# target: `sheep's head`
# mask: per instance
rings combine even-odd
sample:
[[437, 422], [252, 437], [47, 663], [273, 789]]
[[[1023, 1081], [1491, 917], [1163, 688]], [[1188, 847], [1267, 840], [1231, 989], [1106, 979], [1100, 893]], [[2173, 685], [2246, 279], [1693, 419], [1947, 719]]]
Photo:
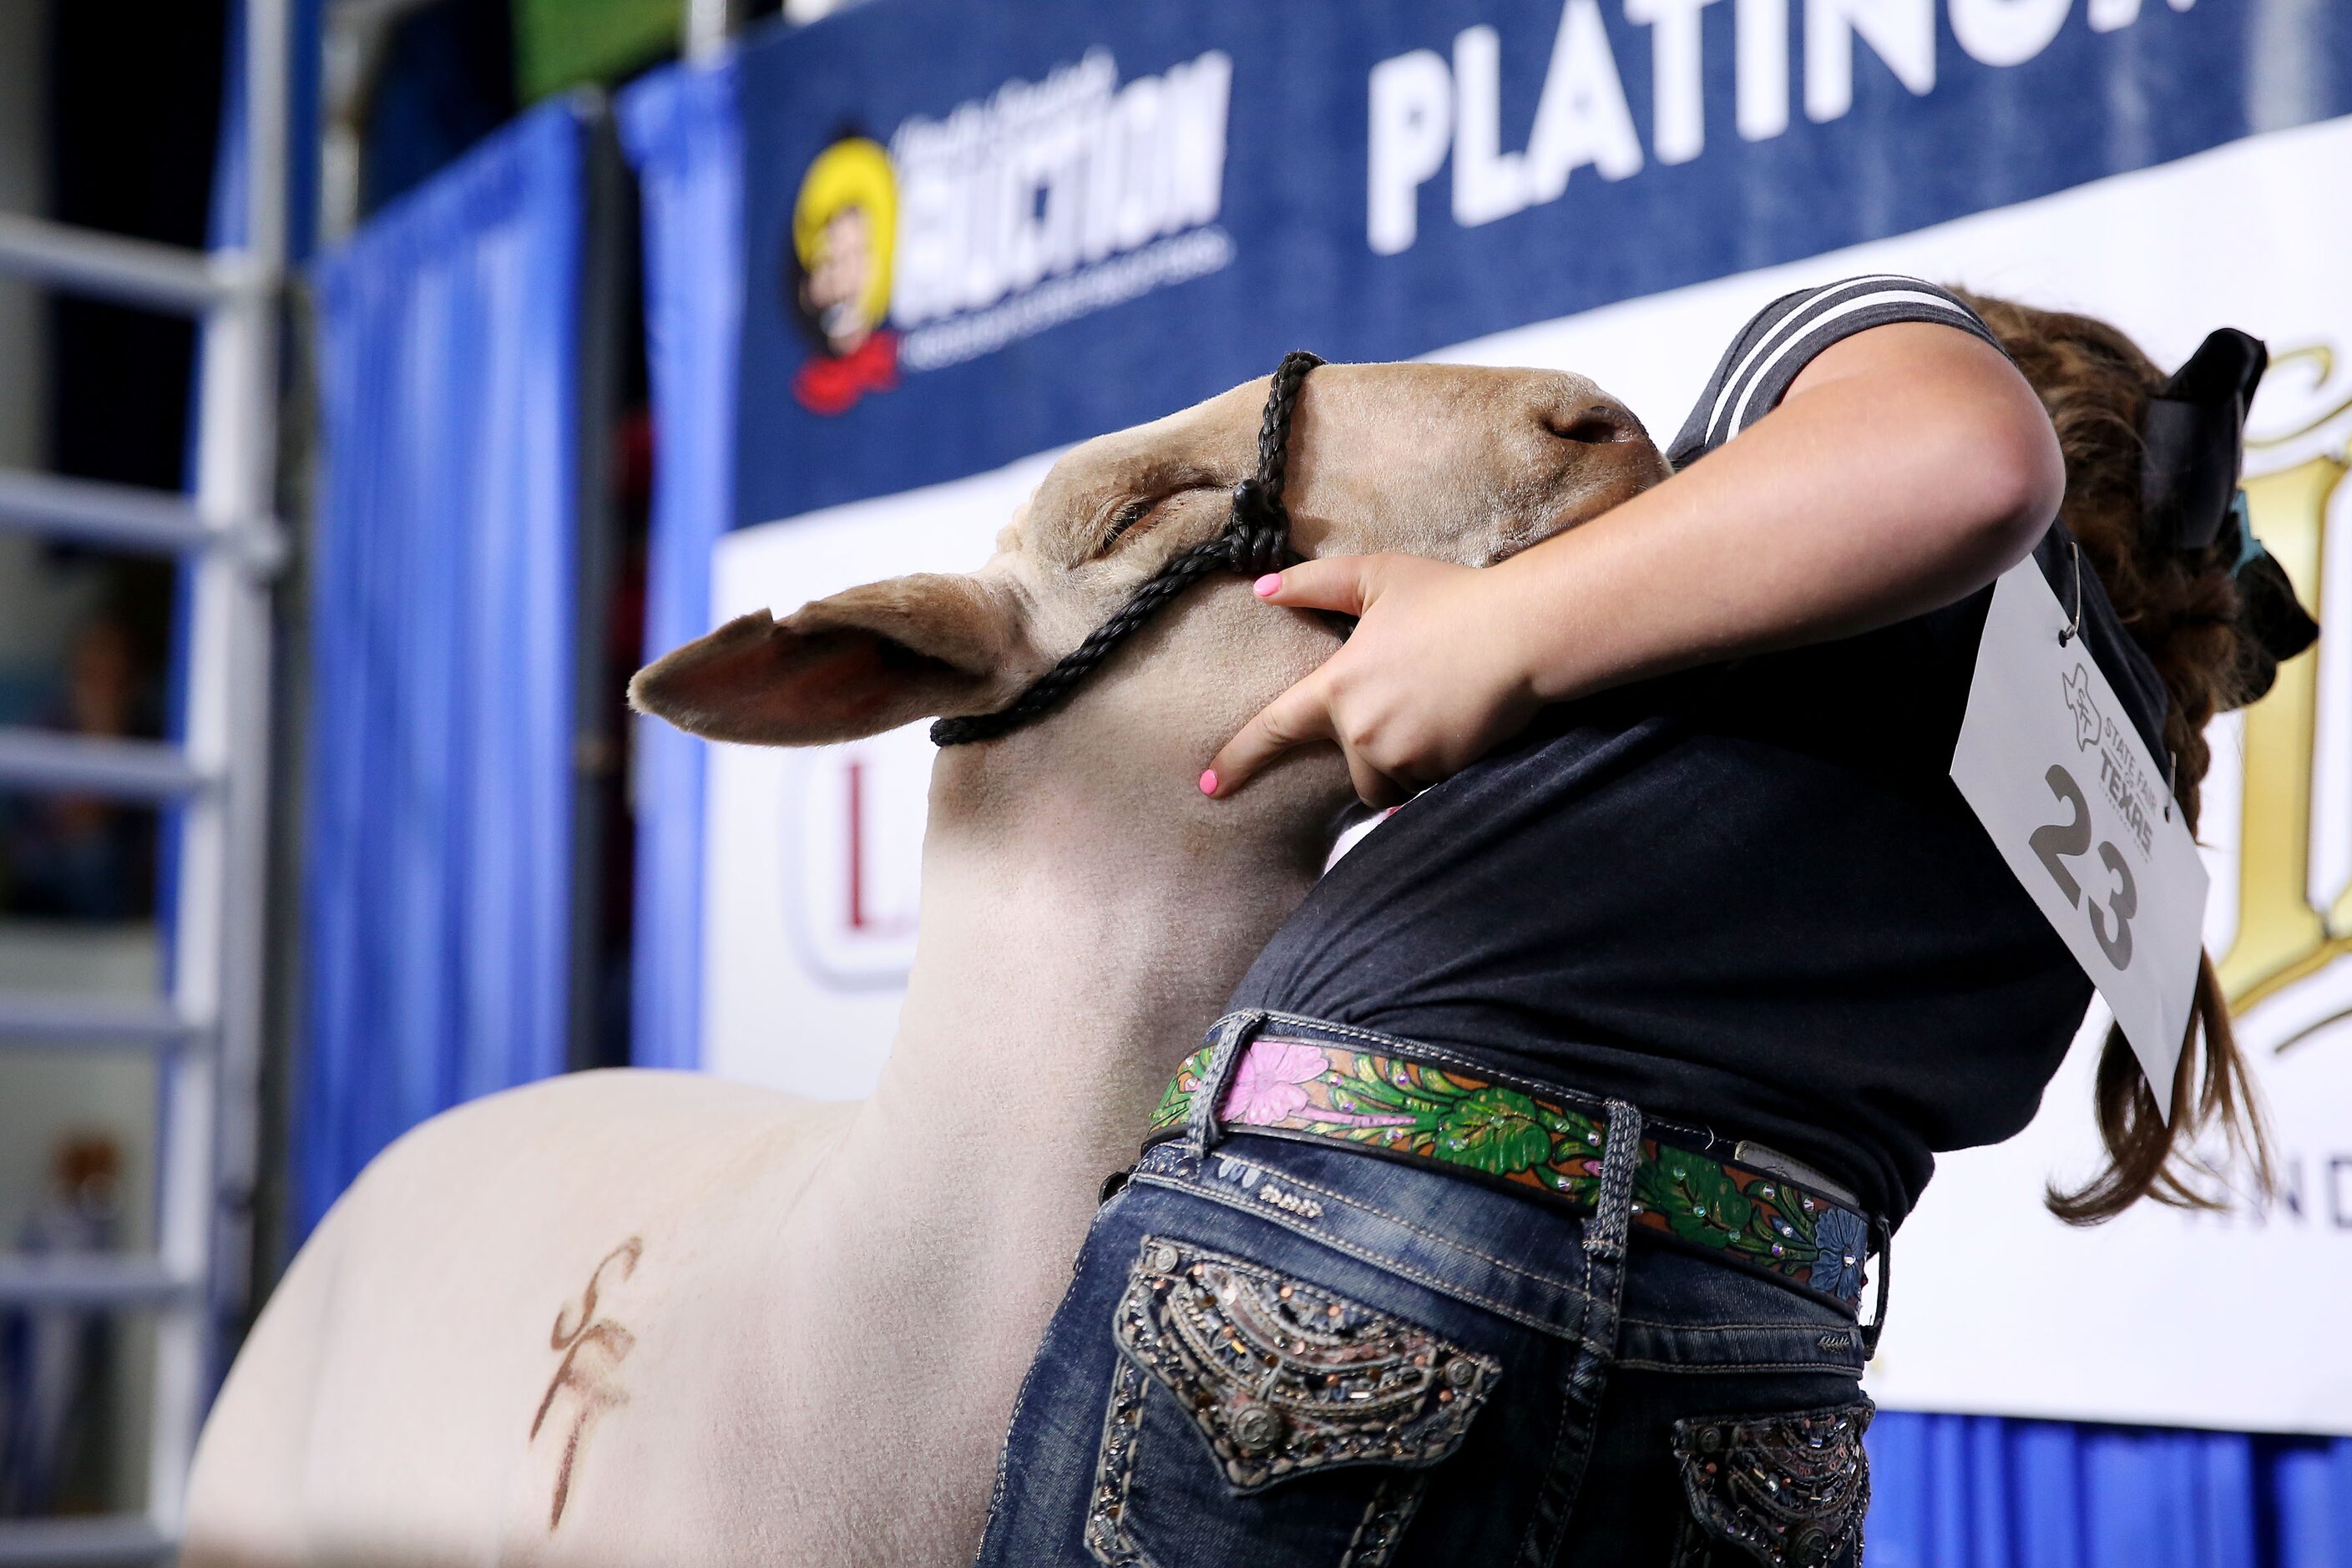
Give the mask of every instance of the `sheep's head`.
[[[926, 717], [990, 712], [1003, 706], [1081, 640], [1167, 560], [1225, 526], [1233, 484], [1253, 474], [1265, 380], [1257, 380], [1163, 419], [1082, 444], [1058, 461], [1000, 536], [995, 557], [973, 574], [919, 574], [848, 590], [774, 621], [765, 612], [741, 617], [648, 666], [631, 685], [633, 703], [698, 736], [754, 744], [811, 745], [858, 738]], [[1424, 364], [1326, 365], [1306, 378], [1292, 427], [1287, 499], [1294, 546], [1306, 557], [1398, 551], [1483, 566], [1596, 515], [1664, 477], [1666, 466], [1635, 418], [1585, 378], [1558, 373]], [[1108, 791], [1150, 769], [1158, 784], [1186, 791], [1208, 756], [1260, 706], [1329, 654], [1337, 635], [1318, 617], [1261, 605], [1235, 576], [1196, 587], [1110, 658], [1070, 702], [1023, 731], [945, 753], [953, 768], [1089, 780]], [[1277, 763], [1248, 795], [1344, 797], [1346, 775], [1328, 748]]]

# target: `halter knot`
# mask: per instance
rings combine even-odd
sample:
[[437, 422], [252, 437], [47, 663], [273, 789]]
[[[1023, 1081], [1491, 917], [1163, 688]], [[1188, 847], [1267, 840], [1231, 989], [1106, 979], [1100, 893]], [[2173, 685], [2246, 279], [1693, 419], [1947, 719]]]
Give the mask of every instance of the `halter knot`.
[[1237, 482], [1232, 489], [1231, 522], [1224, 540], [1234, 571], [1255, 577], [1282, 570], [1287, 552], [1289, 520], [1286, 509], [1270, 498], [1264, 485], [1253, 478]]
[[1113, 615], [1005, 706], [992, 712], [940, 718], [930, 728], [930, 739], [940, 747], [996, 739], [1049, 712], [1070, 695], [1122, 642], [1192, 585], [1224, 568], [1255, 577], [1283, 569], [1290, 562], [1290, 518], [1282, 498], [1286, 480], [1288, 439], [1298, 393], [1307, 373], [1324, 362], [1300, 350], [1286, 356], [1272, 377], [1258, 434], [1258, 475], [1234, 485], [1227, 525], [1219, 534], [1177, 554], [1135, 589]]

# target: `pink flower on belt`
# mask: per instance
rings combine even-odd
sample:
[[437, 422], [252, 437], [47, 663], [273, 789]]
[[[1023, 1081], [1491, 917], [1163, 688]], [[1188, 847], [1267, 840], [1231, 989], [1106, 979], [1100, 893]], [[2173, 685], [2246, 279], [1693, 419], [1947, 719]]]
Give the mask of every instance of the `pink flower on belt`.
[[1252, 1043], [1239, 1065], [1219, 1112], [1224, 1121], [1259, 1126], [1276, 1122], [1305, 1110], [1311, 1102], [1302, 1086], [1322, 1076], [1328, 1069], [1328, 1060], [1320, 1049], [1298, 1042], [1264, 1039]]

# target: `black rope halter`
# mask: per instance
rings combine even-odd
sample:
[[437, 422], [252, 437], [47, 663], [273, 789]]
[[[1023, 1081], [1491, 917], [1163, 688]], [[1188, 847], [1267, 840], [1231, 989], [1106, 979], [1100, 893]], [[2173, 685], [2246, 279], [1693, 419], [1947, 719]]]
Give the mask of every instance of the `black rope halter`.
[[1274, 374], [1262, 418], [1256, 476], [1234, 485], [1228, 524], [1215, 536], [1180, 553], [1133, 591], [1119, 610], [1003, 709], [988, 714], [939, 719], [929, 731], [931, 741], [941, 747], [994, 739], [1045, 715], [1065, 700], [1124, 640], [1193, 584], [1214, 573], [1229, 571], [1254, 577], [1280, 570], [1299, 559], [1289, 543], [1290, 518], [1284, 502], [1290, 427], [1298, 393], [1308, 372], [1325, 362], [1308, 352], [1288, 353]]

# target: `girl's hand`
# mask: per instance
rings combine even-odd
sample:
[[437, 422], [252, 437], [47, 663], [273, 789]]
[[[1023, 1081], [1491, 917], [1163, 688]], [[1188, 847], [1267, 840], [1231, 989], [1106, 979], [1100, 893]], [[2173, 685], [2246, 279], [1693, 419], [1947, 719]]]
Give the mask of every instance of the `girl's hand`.
[[1535, 709], [1677, 669], [1859, 633], [1944, 605], [1989, 583], [2032, 550], [2058, 511], [2065, 473], [2057, 437], [2034, 391], [1999, 350], [1947, 325], [1903, 321], [1862, 331], [1820, 352], [1797, 376], [1779, 405], [1709, 456], [1606, 512], [1480, 571], [1395, 554], [1310, 561], [1257, 584], [1270, 603], [1361, 615], [1357, 635], [1317, 671], [1273, 702], [1219, 753], [1201, 784], [1212, 796], [1228, 795], [1284, 749], [1336, 741], [1366, 802], [1390, 806], [1460, 769], [1527, 724]]
[[1451, 775], [1525, 726], [1538, 705], [1517, 637], [1499, 597], [1496, 574], [1409, 555], [1390, 553], [1317, 559], [1258, 579], [1255, 590], [1270, 605], [1324, 610], [1360, 617], [1355, 634], [1320, 667], [1269, 704], [1220, 751], [1200, 782], [1205, 794], [1229, 795], [1282, 751], [1322, 741], [1340, 745], [1359, 796], [1375, 808], [1399, 805], [1419, 790]]

